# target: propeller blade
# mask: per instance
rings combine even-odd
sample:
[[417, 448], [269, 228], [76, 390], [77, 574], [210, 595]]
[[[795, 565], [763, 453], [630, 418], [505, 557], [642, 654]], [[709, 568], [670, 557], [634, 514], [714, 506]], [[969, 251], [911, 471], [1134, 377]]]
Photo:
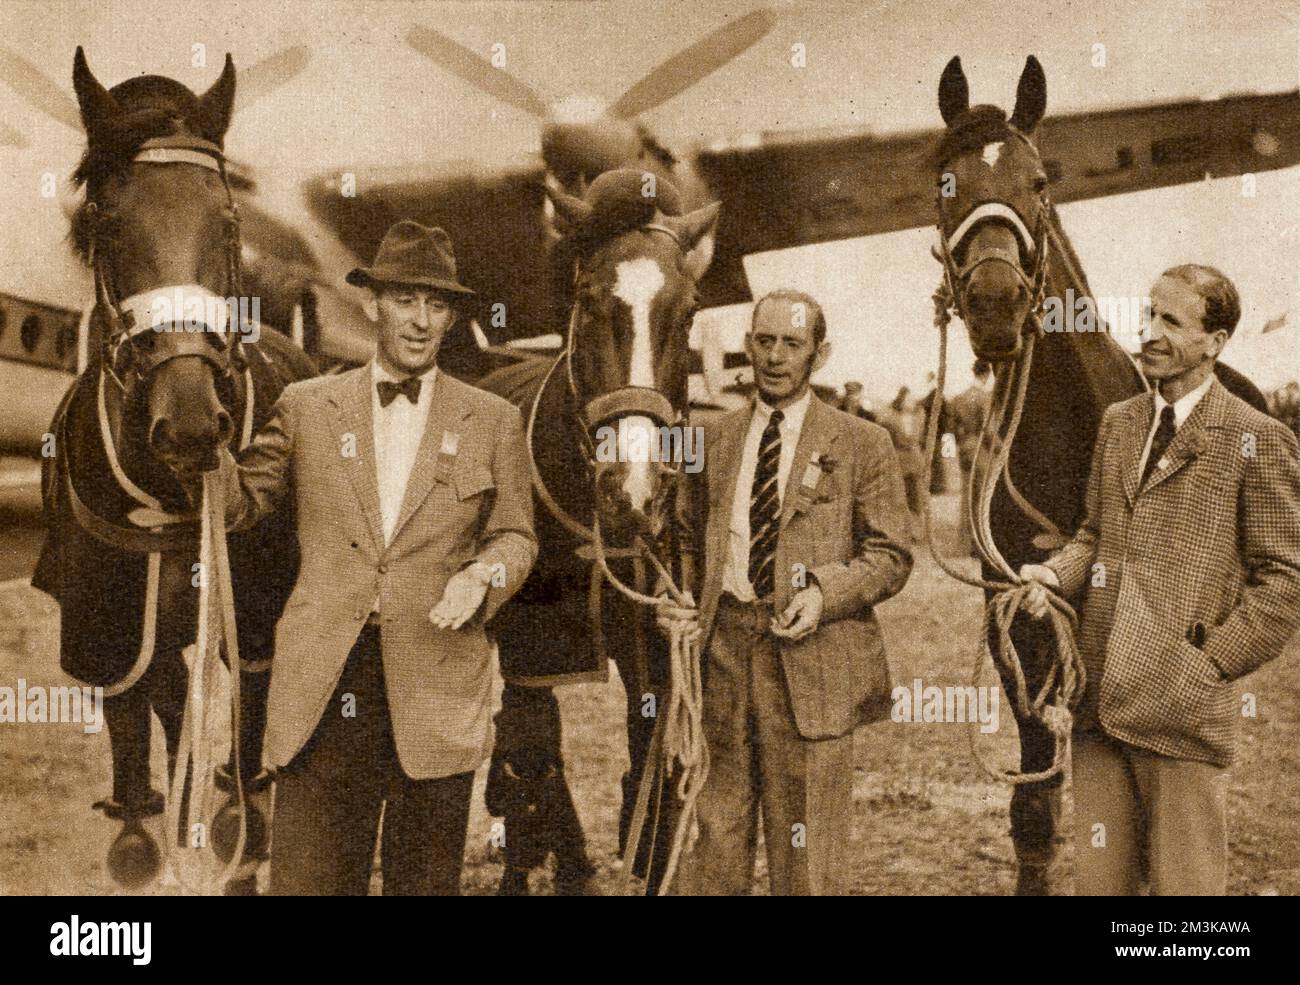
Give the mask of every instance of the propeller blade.
[[18, 148], [24, 148], [28, 146], [28, 142], [25, 136], [21, 131], [0, 122], [0, 146], [10, 146]]
[[548, 117], [548, 108], [544, 100], [528, 85], [501, 69], [494, 67], [489, 60], [444, 35], [425, 27], [417, 25], [412, 27], [406, 37], [407, 44], [431, 61], [482, 91], [504, 102], [542, 119]]
[[776, 24], [776, 16], [771, 9], [760, 9], [718, 29], [659, 65], [622, 95], [609, 110], [611, 116], [632, 119], [668, 101], [732, 60], [763, 38]]
[[9, 48], [0, 46], [0, 81], [4, 82], [21, 98], [37, 110], [79, 132], [82, 128], [79, 110], [75, 101], [71, 95], [51, 80], [37, 67]]
[[290, 82], [306, 67], [311, 57], [311, 50], [306, 46], [294, 46], [283, 49], [250, 67], [238, 72], [234, 110], [235, 114]]

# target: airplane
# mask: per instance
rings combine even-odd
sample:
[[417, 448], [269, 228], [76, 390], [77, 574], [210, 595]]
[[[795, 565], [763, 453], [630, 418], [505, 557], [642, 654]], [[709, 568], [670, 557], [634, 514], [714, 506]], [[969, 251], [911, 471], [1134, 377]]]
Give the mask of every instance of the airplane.
[[[752, 300], [741, 261], [748, 254], [932, 225], [935, 192], [926, 158], [939, 129], [880, 134], [862, 128], [768, 132], [722, 138], [699, 146], [668, 149], [638, 118], [696, 84], [759, 42], [777, 22], [774, 12], [762, 8], [723, 26], [660, 64], [609, 106], [574, 95], [549, 101], [532, 87], [445, 34], [414, 24], [405, 42], [441, 70], [540, 121], [537, 153], [493, 168], [456, 161], [355, 171], [349, 188], [337, 170], [321, 169], [307, 176], [236, 169], [247, 268], [272, 298], [263, 319], [302, 340], [326, 364], [358, 364], [369, 357], [373, 336], [354, 292], [342, 286], [346, 270], [371, 258], [386, 228], [400, 217], [446, 228], [456, 246], [460, 273], [479, 293], [483, 303], [468, 332], [444, 344], [452, 370], [469, 375], [502, 359], [557, 350], [568, 281], [567, 259], [556, 252], [545, 183], [579, 192], [595, 175], [615, 167], [640, 167], [674, 182], [688, 209], [714, 199], [724, 203], [710, 268], [700, 286], [705, 307]], [[1294, 166], [1300, 160], [1300, 90], [1178, 101], [1048, 116], [1040, 125], [1038, 141], [1056, 204]], [[69, 272], [62, 217], [38, 209], [13, 208], [0, 236], [0, 423], [0, 451], [36, 452], [60, 394], [83, 361], [88, 278]], [[72, 97], [18, 54], [0, 48], [0, 80], [43, 113], [80, 128]], [[293, 48], [239, 74], [240, 104], [265, 96], [304, 69], [307, 51]], [[695, 360], [706, 381], [700, 399], [715, 399], [744, 357], [718, 351], [705, 338]], [[9, 122], [0, 125], [0, 154], [17, 153], [26, 136]]]

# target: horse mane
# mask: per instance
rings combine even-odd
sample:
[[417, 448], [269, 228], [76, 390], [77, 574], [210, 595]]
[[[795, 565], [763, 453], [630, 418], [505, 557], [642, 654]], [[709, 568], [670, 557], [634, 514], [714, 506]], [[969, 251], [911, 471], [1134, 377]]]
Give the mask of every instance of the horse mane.
[[110, 93], [122, 108], [120, 113], [96, 122], [88, 132], [87, 146], [71, 178], [73, 188], [85, 188], [84, 200], [71, 215], [69, 237], [74, 249], [83, 262], [88, 262], [92, 233], [88, 204], [97, 199], [104, 185], [110, 178], [125, 173], [144, 142], [152, 138], [198, 132], [196, 121], [200, 107], [198, 97], [182, 84], [163, 76], [149, 75], [127, 80], [112, 88]]
[[960, 116], [943, 134], [931, 155], [930, 162], [934, 170], [939, 171], [951, 160], [979, 150], [988, 144], [1003, 141], [1013, 137], [1029, 138], [1009, 123], [1005, 111], [996, 106], [984, 104], [972, 107]]

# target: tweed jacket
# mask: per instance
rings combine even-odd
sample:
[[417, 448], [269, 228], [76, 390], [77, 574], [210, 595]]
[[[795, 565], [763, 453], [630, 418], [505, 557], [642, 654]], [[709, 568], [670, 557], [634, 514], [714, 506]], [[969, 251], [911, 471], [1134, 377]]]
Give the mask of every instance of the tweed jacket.
[[1071, 542], [1045, 563], [1057, 574], [1066, 597], [1083, 596], [1079, 644], [1089, 677], [1078, 724], [1083, 729], [1100, 728], [1117, 739], [1164, 755], [1228, 766], [1234, 755], [1240, 691], [1231, 683], [1278, 656], [1300, 621], [1300, 462], [1296, 438], [1286, 428], [1229, 393], [1216, 379], [1179, 429], [1161, 460], [1140, 489], [1138, 465], [1154, 415], [1154, 393], [1145, 393], [1108, 407], [1101, 423], [1086, 496], [1085, 518]]
[[[238, 469], [227, 468], [228, 519], [241, 528], [271, 511], [285, 494], [295, 495], [301, 563], [299, 578], [278, 625], [268, 704], [266, 755], [271, 766], [287, 766], [314, 732], [376, 600], [381, 614], [381, 649], [395, 746], [404, 771], [418, 780], [475, 770], [491, 747], [492, 647], [482, 626], [524, 581], [536, 556], [531, 492], [522, 424], [518, 410], [503, 400], [438, 372], [424, 432], [391, 541], [384, 543], [375, 462], [369, 366], [342, 374], [293, 383], [284, 391], [268, 423], [240, 455]], [[427, 617], [453, 574], [477, 559], [493, 566], [499, 577], [476, 616], [455, 632], [435, 627]], [[448, 434], [460, 436], [456, 454], [439, 453]]]
[[[819, 739], [843, 736], [861, 724], [887, 716], [892, 687], [882, 634], [873, 607], [901, 591], [914, 563], [906, 541], [907, 515], [900, 471], [889, 433], [880, 426], [828, 406], [814, 395], [805, 417], [783, 497], [775, 560], [775, 610], [780, 614], [798, 589], [796, 582], [819, 584], [825, 602], [818, 630], [798, 642], [777, 641], [796, 726], [805, 739]], [[697, 573], [702, 640], [710, 640], [716, 618], [728, 548], [730, 519], [745, 438], [753, 411], [750, 405], [728, 414], [705, 432], [705, 466], [699, 473], [687, 477], [686, 495], [679, 497], [678, 517], [686, 571]], [[816, 476], [811, 488], [804, 480]]]

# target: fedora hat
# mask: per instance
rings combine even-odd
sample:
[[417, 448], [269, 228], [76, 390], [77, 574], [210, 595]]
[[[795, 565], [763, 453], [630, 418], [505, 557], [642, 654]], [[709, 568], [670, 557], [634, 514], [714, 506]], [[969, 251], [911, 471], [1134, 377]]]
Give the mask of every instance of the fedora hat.
[[356, 286], [368, 286], [386, 283], [427, 287], [471, 298], [476, 297], [476, 292], [458, 282], [455, 258], [450, 236], [441, 228], [423, 226], [411, 220], [402, 220], [391, 226], [384, 236], [371, 266], [354, 268], [346, 277], [347, 282]]

